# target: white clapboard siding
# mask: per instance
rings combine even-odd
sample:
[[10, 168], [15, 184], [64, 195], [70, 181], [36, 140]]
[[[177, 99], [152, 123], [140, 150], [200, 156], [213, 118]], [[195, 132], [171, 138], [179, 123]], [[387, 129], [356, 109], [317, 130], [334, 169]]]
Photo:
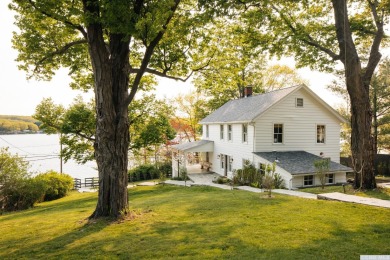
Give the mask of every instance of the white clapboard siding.
[[[288, 96], [280, 102], [276, 104], [255, 120], [255, 131], [256, 135], [255, 142], [255, 151], [295, 151], [302, 150], [313, 154], [318, 155], [322, 152], [326, 157], [330, 157], [332, 161], [339, 162], [340, 152], [340, 121], [333, 114], [310, 95], [303, 88]], [[283, 124], [283, 144], [273, 144], [273, 126], [278, 123]], [[316, 139], [316, 124], [325, 125], [326, 129], [326, 139], [324, 144], [317, 144]], [[296, 107], [296, 98], [303, 98], [304, 102], [304, 107]]]

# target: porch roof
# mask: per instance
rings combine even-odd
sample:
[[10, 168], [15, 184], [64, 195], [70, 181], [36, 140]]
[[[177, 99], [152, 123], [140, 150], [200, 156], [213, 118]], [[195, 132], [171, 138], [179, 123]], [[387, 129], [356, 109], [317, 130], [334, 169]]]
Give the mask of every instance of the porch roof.
[[199, 140], [201, 141], [189, 142], [176, 145], [173, 145], [172, 148], [179, 151], [188, 152], [213, 152], [214, 150], [214, 142], [209, 140]]
[[[308, 174], [312, 174], [316, 173], [316, 169], [314, 166], [314, 161], [322, 159], [322, 157], [303, 151], [290, 151], [278, 152], [274, 151], [272, 152], [255, 152], [254, 154], [258, 156], [263, 158], [272, 163], [276, 158], [278, 161], [277, 166], [282, 168], [288, 172], [293, 175]], [[332, 161], [330, 161], [329, 172], [352, 172], [353, 169]]]

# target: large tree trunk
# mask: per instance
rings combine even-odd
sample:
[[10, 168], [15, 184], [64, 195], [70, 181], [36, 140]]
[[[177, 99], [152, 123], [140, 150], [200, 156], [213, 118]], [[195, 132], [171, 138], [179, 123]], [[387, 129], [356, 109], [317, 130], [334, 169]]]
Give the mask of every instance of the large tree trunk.
[[362, 69], [360, 59], [357, 53], [352, 36], [348, 16], [346, 0], [332, 0], [335, 16], [335, 20], [336, 32], [339, 45], [340, 55], [340, 61], [344, 64], [346, 83], [351, 102], [351, 141], [352, 161], [355, 172], [354, 188], [371, 189], [376, 187], [373, 165], [373, 140], [371, 132], [372, 117], [372, 113], [370, 105], [369, 92], [369, 85], [374, 71], [380, 59], [379, 46], [382, 36], [378, 34], [373, 43], [368, 64], [364, 72]]
[[[91, 217], [93, 218], [102, 217], [110, 217], [117, 218], [128, 212], [127, 174], [129, 137], [129, 127], [126, 100], [128, 96], [129, 74], [129, 40], [122, 35], [118, 34], [111, 35], [109, 40], [110, 44], [108, 47], [104, 41], [101, 25], [97, 22], [92, 22], [87, 26], [89, 51], [93, 68], [95, 88], [96, 115], [95, 158], [97, 163], [99, 175], [99, 185], [98, 202], [95, 210]], [[86, 11], [98, 17], [98, 5], [91, 2], [84, 1]]]

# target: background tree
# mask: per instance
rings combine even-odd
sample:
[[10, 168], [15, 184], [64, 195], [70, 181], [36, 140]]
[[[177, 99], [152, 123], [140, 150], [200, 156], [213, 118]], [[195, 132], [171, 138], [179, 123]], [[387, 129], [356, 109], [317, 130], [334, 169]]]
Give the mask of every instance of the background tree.
[[20, 52], [17, 59], [20, 63], [19, 68], [27, 71], [30, 77], [49, 80], [58, 68], [67, 67], [74, 81], [72, 87], [88, 88], [93, 87], [95, 92], [96, 126], [94, 145], [94, 155], [97, 162], [100, 182], [97, 207], [91, 217], [111, 216], [116, 218], [128, 211], [127, 174], [129, 135], [128, 107], [132, 102], [145, 73], [172, 78], [187, 76], [193, 70], [200, 69], [204, 64], [198, 60], [209, 55], [205, 52], [197, 56], [191, 51], [202, 47], [202, 24], [208, 21], [207, 17], [198, 12], [192, 1], [169, 0], [153, 1], [136, 0], [126, 1], [84, 0], [80, 1], [66, 0], [62, 1], [50, 0], [31, 1], [13, 0], [10, 6], [17, 14], [16, 21], [19, 31], [14, 34], [13, 45]]
[[189, 142], [197, 140], [199, 135], [201, 132], [201, 128], [199, 124], [199, 120], [203, 119], [204, 115], [201, 111], [200, 104], [204, 104], [203, 99], [199, 92], [192, 91], [187, 94], [183, 96], [178, 96], [173, 100], [173, 104], [175, 104], [176, 112], [175, 118], [172, 120], [176, 130], [178, 133], [183, 135], [183, 139], [187, 139]]
[[251, 26], [245, 26], [239, 17], [235, 17], [235, 23], [231, 23], [231, 21], [225, 17], [220, 17], [218, 21], [213, 26], [214, 33], [209, 45], [210, 51], [214, 53], [214, 57], [210, 62], [208, 67], [194, 74], [194, 84], [198, 92], [207, 97], [207, 114], [215, 110], [230, 100], [239, 98], [244, 96], [244, 88], [251, 85], [254, 93], [263, 93], [269, 91], [304, 83], [306, 82], [299, 77], [296, 71], [285, 65], [274, 65], [268, 66], [267, 62], [268, 56], [263, 52], [262, 47], [254, 44], [252, 40], [254, 32]]
[[346, 85], [351, 101], [351, 145], [353, 164], [355, 171], [354, 188], [372, 189], [376, 187], [375, 178], [373, 172], [373, 141], [371, 133], [372, 112], [369, 97], [369, 85], [375, 69], [381, 57], [379, 50], [384, 37], [383, 29], [388, 13], [387, 1], [356, 1], [348, 5], [346, 0], [320, 1], [249, 1], [240, 1], [247, 23], [259, 33], [254, 41], [269, 51], [271, 55], [281, 56], [294, 54], [298, 67], [308, 66], [313, 69], [324, 71], [334, 71], [336, 64], [341, 64], [344, 68], [344, 74]]

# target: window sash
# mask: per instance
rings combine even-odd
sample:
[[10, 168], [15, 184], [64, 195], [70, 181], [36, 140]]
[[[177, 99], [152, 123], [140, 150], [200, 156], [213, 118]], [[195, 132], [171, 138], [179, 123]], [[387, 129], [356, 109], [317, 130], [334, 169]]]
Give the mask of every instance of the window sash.
[[314, 176], [312, 175], [307, 175], [309, 176], [304, 176], [304, 181], [303, 185], [306, 186], [310, 186], [314, 185]]
[[243, 124], [242, 127], [243, 134], [242, 138], [243, 142], [247, 142], [248, 128], [247, 124]]
[[274, 124], [274, 143], [283, 143], [283, 124]]
[[231, 141], [232, 139], [232, 125], [228, 125], [228, 140]]
[[325, 125], [317, 125], [317, 143], [325, 143], [326, 131], [325, 133], [326, 128], [325, 130]]
[[224, 138], [224, 125], [220, 125], [220, 139], [223, 140]]

